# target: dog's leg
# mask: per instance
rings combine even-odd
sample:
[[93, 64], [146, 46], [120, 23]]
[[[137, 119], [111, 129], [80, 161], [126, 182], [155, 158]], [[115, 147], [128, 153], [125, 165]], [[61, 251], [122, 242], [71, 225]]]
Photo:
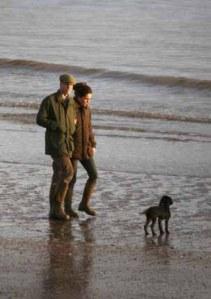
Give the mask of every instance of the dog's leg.
[[147, 217], [146, 222], [144, 226], [145, 235], [148, 235], [149, 234], [147, 230], [147, 228], [150, 222], [150, 219], [148, 218]]
[[161, 235], [165, 234], [164, 233], [162, 225], [162, 221], [159, 217], [158, 222], [160, 234]]
[[152, 235], [155, 236], [156, 234], [154, 230], [154, 227], [156, 222], [156, 218], [153, 218], [152, 221], [151, 227]]
[[168, 233], [169, 235], [168, 224], [169, 219], [166, 219], [165, 222], [165, 231], [167, 235]]

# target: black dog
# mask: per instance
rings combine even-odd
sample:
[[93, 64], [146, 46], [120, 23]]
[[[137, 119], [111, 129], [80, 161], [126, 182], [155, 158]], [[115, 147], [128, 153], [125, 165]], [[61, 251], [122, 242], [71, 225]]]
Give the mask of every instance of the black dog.
[[164, 232], [162, 226], [162, 220], [165, 220], [165, 230], [166, 234], [169, 234], [168, 226], [168, 222], [171, 216], [170, 209], [170, 205], [174, 204], [173, 203], [172, 198], [168, 196], [164, 195], [161, 199], [159, 205], [160, 206], [156, 206], [150, 207], [141, 214], [146, 214], [146, 222], [144, 226], [145, 234], [146, 235], [148, 235], [149, 234], [147, 230], [147, 228], [150, 222], [151, 222], [151, 227], [152, 235], [155, 236], [156, 234], [154, 230], [154, 226], [156, 222], [157, 217], [158, 219], [159, 230], [161, 235], [165, 233]]

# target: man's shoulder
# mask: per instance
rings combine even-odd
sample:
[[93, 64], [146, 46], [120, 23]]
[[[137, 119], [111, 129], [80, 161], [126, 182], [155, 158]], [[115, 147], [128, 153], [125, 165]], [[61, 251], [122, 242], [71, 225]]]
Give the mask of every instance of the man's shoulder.
[[57, 95], [57, 92], [53, 92], [55, 93], [52, 93], [46, 96], [43, 100], [44, 101], [48, 101], [52, 99], [56, 99]]
[[48, 105], [52, 104], [52, 102], [56, 101], [57, 97], [57, 92], [55, 92], [53, 93], [48, 95], [42, 100], [42, 104], [44, 105]]

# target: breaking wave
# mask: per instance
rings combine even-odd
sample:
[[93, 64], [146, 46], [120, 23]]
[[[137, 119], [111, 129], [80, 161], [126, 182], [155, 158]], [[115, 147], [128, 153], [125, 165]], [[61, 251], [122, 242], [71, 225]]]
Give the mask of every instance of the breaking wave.
[[170, 87], [183, 87], [196, 89], [200, 90], [205, 89], [211, 90], [211, 80], [206, 80], [190, 78], [183, 77], [169, 76], [157, 76], [141, 74], [119, 71], [111, 71], [107, 69], [99, 68], [88, 68], [77, 66], [73, 66], [61, 64], [57, 64], [28, 60], [14, 59], [16, 60], [0, 58], [0, 68], [25, 68], [35, 70], [51, 72], [70, 72], [83, 75], [89, 76], [93, 76], [104, 79], [121, 80], [134, 81], [134, 82], [165, 86]]

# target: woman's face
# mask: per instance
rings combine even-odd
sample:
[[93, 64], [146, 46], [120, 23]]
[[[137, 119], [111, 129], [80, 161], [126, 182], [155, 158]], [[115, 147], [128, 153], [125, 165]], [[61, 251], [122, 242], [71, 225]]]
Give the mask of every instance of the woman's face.
[[78, 99], [81, 105], [81, 106], [85, 107], [85, 108], [89, 106], [92, 96], [92, 93], [88, 93], [88, 94], [82, 97], [79, 97]]

